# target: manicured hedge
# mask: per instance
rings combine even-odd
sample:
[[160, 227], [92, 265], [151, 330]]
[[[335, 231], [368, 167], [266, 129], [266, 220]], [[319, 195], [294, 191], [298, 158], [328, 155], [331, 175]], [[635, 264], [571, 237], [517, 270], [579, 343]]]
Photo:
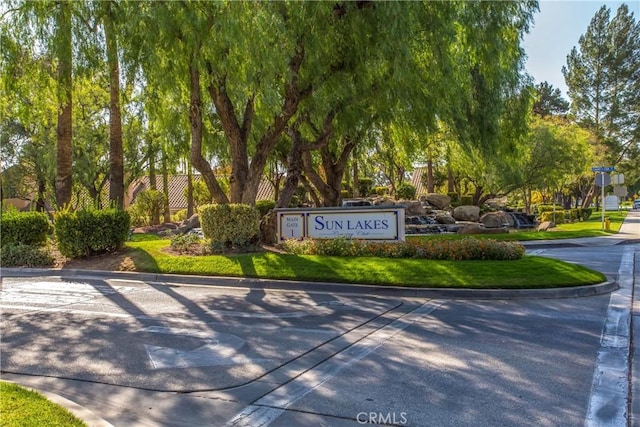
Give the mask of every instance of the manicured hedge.
[[199, 209], [202, 230], [205, 238], [210, 239], [213, 249], [236, 248], [246, 248], [258, 242], [260, 230], [259, 226], [260, 216], [259, 210], [252, 206], [241, 204], [211, 204], [202, 206]]
[[130, 217], [127, 212], [116, 209], [108, 209], [104, 210], [94, 210], [64, 211], [58, 212], [55, 216], [55, 233], [60, 252], [66, 257], [75, 258], [114, 251], [121, 248], [129, 236], [130, 224]]
[[21, 212], [11, 211], [13, 212], [2, 213], [0, 221], [0, 234], [1, 246], [22, 244], [29, 245], [41, 246], [45, 244], [48, 236], [52, 230], [51, 224], [46, 214], [41, 212]]

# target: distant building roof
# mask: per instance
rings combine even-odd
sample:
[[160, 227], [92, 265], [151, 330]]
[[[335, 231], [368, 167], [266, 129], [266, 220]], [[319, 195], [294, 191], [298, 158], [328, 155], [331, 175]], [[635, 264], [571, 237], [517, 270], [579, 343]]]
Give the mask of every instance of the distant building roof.
[[[187, 200], [185, 194], [185, 190], [188, 185], [188, 174], [169, 175], [168, 185], [169, 193], [169, 206], [171, 210], [179, 210], [187, 208]], [[131, 203], [134, 203], [136, 197], [140, 192], [151, 188], [150, 179], [147, 175], [134, 181], [129, 187], [129, 193], [131, 196]], [[271, 183], [267, 180], [263, 178], [259, 186], [256, 200], [273, 200], [275, 194]], [[163, 192], [164, 188], [162, 178], [159, 174], [156, 179], [156, 186], [157, 190]], [[202, 180], [201, 174], [194, 174], [192, 177], [194, 183]]]
[[422, 176], [426, 171], [426, 167], [416, 167], [413, 172], [412, 176], [411, 183], [416, 189], [416, 195], [420, 195], [426, 193], [425, 185], [423, 183]]

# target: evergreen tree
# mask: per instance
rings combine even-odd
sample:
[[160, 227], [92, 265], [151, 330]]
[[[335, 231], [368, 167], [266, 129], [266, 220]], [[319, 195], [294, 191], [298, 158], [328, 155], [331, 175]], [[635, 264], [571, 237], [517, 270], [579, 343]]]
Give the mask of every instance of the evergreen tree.
[[637, 146], [639, 141], [640, 103], [640, 27], [626, 5], [621, 5], [613, 19], [608, 8], [604, 5], [592, 19], [585, 34], [580, 37], [578, 47], [574, 47], [567, 57], [567, 64], [563, 71], [572, 103], [571, 108], [580, 124], [590, 129], [598, 136], [600, 143], [607, 147], [607, 161], [615, 165], [626, 157], [633, 145]]
[[552, 85], [545, 81], [535, 86], [536, 94], [536, 100], [533, 106], [533, 112], [543, 118], [550, 115], [563, 115], [569, 111], [570, 103], [564, 99], [559, 89], [552, 86]]

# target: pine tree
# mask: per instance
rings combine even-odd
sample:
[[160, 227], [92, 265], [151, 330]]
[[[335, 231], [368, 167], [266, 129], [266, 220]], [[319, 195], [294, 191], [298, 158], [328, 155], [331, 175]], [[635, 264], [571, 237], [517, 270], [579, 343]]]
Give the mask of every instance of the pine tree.
[[[609, 9], [605, 6], [601, 7], [592, 19], [585, 34], [579, 38], [579, 47], [574, 47], [567, 57], [567, 65], [562, 69], [569, 91], [569, 96], [572, 102], [571, 110], [581, 125], [591, 130], [597, 137], [602, 155], [600, 161], [616, 167], [618, 171], [634, 170], [632, 163], [640, 145], [640, 24], [636, 22], [626, 5], [621, 5], [612, 19]], [[583, 202], [583, 206], [590, 205], [594, 188]]]
[[574, 47], [567, 57], [567, 66], [562, 68], [572, 104], [571, 109], [581, 125], [592, 130], [607, 148], [607, 160], [614, 164], [624, 159], [625, 155], [632, 145], [638, 145], [638, 129], [640, 122], [640, 112], [638, 108], [640, 101], [640, 27], [626, 5], [621, 5], [612, 20], [609, 8], [603, 6], [594, 16], [584, 35], [579, 40], [579, 47]]
[[552, 86], [552, 85], [545, 81], [535, 86], [536, 92], [536, 100], [533, 107], [533, 112], [541, 117], [545, 117], [551, 115], [565, 115], [569, 110], [570, 104], [563, 98], [559, 89]]

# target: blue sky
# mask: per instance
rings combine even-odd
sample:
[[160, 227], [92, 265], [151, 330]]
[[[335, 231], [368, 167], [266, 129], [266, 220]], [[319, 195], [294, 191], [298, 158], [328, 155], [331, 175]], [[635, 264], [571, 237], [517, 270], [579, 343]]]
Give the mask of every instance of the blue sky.
[[538, 83], [545, 81], [560, 89], [566, 98], [566, 87], [561, 70], [566, 63], [566, 57], [570, 52], [573, 46], [578, 46], [579, 37], [585, 33], [592, 17], [602, 5], [606, 5], [611, 11], [613, 17], [621, 4], [626, 3], [633, 14], [636, 22], [640, 19], [640, 0], [625, 1], [555, 0], [540, 0], [540, 12], [535, 15], [534, 25], [524, 39], [523, 45], [528, 57], [526, 64], [527, 71]]

